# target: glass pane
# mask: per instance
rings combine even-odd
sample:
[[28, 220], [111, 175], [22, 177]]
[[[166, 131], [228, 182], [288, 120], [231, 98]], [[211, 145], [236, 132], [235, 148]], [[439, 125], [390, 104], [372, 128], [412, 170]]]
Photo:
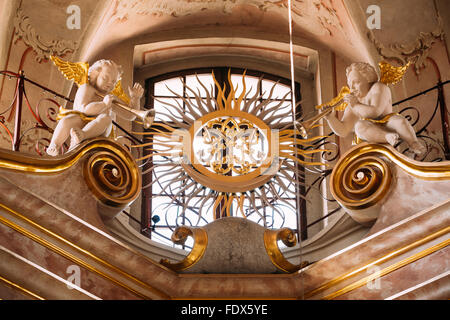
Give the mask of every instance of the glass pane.
[[183, 85], [181, 79], [182, 78], [171, 78], [173, 79], [163, 80], [165, 81], [156, 82], [154, 86], [154, 96], [177, 96], [173, 93], [169, 91], [171, 90], [182, 97], [183, 94]]
[[[200, 226], [205, 224], [205, 223], [198, 219], [198, 214], [188, 209], [185, 213], [185, 225], [192, 226]], [[198, 225], [197, 223], [198, 221]]]
[[194, 97], [200, 93], [200, 97], [206, 97], [206, 91], [202, 86], [201, 84], [206, 87], [210, 95], [210, 96], [214, 97], [214, 87], [215, 87], [213, 79], [211, 74], [200, 74], [198, 75], [192, 75], [186, 76], [186, 83], [187, 87], [191, 88], [195, 93], [195, 96], [190, 90], [186, 90], [186, 96], [190, 97]]
[[262, 86], [263, 98], [268, 98], [272, 89], [272, 88], [275, 84], [275, 87], [272, 94], [271, 99], [283, 99], [286, 95], [286, 99], [291, 99], [291, 95], [290, 93], [291, 89], [290, 87], [283, 84], [276, 84], [276, 82], [268, 80], [262, 80]]
[[[179, 191], [181, 186], [181, 182], [176, 181], [179, 174], [178, 172], [173, 173], [170, 167], [164, 166], [155, 166], [155, 167], [152, 173], [152, 181], [155, 181], [152, 185], [152, 194], [156, 195], [160, 194], [163, 189], [165, 194], [171, 194], [171, 195], [175, 194]], [[154, 162], [155, 165], [168, 162], [165, 160], [159, 162], [157, 158]]]
[[157, 215], [160, 217], [160, 222], [157, 223], [161, 225], [163, 225], [167, 224], [164, 218], [164, 214], [166, 210], [169, 206], [172, 200], [168, 197], [158, 196], [152, 198], [152, 216]]
[[[181, 120], [178, 110], [183, 107], [183, 102], [181, 99], [167, 98], [159, 98], [154, 100], [155, 117], [155, 121], [161, 121], [174, 122], [169, 116], [173, 117], [179, 121]], [[179, 117], [174, 117], [174, 115], [177, 116]]]
[[175, 245], [174, 244], [170, 239], [173, 232], [168, 228], [156, 228], [154, 229], [156, 230], [152, 231], [151, 236], [152, 240], [168, 245], [173, 247]]
[[281, 123], [285, 124], [293, 122], [292, 115], [292, 106], [290, 101], [281, 103], [281, 101], [276, 101], [268, 104], [264, 109], [267, 113], [264, 118], [265, 122], [270, 125], [277, 125]]
[[297, 218], [295, 206], [297, 202], [294, 200], [287, 200], [288, 203], [279, 201], [273, 208], [268, 207], [266, 209], [268, 224], [271, 228], [278, 229], [283, 227], [287, 227], [293, 230], [297, 228]]

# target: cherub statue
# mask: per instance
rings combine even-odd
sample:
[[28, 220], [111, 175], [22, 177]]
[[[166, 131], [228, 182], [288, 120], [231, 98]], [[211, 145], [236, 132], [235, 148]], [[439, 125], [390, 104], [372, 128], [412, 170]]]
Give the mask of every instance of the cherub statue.
[[79, 86], [74, 99], [73, 110], [61, 109], [58, 115], [59, 120], [55, 129], [50, 143], [46, 150], [49, 155], [54, 156], [58, 155], [61, 145], [71, 136], [69, 150], [71, 150], [84, 140], [95, 137], [102, 136], [108, 137], [112, 129], [112, 122], [115, 118], [116, 114], [127, 120], [134, 120], [136, 116], [133, 114], [115, 106], [113, 102], [119, 98], [118, 95], [124, 100], [128, 102], [131, 108], [140, 110], [140, 100], [143, 94], [144, 90], [140, 84], [136, 83], [129, 89], [130, 99], [126, 96], [121, 88], [120, 81], [122, 73], [121, 67], [110, 60], [99, 60], [89, 67], [87, 63], [75, 63], [67, 62], [53, 56], [52, 59], [68, 79], [73, 79]]
[[391, 93], [390, 88], [384, 83], [378, 80], [378, 76], [374, 68], [370, 65], [366, 63], [353, 63], [346, 70], [347, 82], [351, 93], [344, 96], [344, 100], [348, 105], [344, 112], [342, 121], [338, 120], [335, 115], [335, 111], [324, 117], [332, 130], [338, 136], [345, 137], [354, 132], [359, 139], [373, 143], [388, 143], [393, 146], [397, 144], [399, 138], [403, 139], [409, 146], [410, 150], [416, 154], [421, 155], [426, 152], [426, 147], [419, 142], [413, 128], [406, 118], [399, 114], [393, 112]]

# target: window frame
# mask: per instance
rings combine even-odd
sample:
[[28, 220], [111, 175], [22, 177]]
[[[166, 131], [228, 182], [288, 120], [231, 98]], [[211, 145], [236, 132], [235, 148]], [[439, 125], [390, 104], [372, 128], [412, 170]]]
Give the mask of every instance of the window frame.
[[[150, 78], [145, 80], [145, 109], [153, 108], [155, 92], [154, 91], [155, 83], [169, 79], [182, 77], [186, 82], [186, 76], [198, 74], [211, 74], [214, 70], [214, 75], [218, 83], [222, 85], [228, 82], [228, 72], [242, 75], [245, 71], [246, 76], [250, 76], [259, 78], [262, 76], [262, 80], [270, 80], [291, 87], [291, 80], [262, 71], [222, 66], [220, 67], [207, 67], [186, 69], [167, 73]], [[141, 213], [141, 233], [152, 239], [152, 232], [153, 228], [152, 219], [152, 201], [153, 195], [152, 186], [142, 190]], [[295, 231], [299, 239], [304, 240], [307, 238], [307, 221], [306, 202], [303, 197], [299, 196], [291, 199], [296, 201], [296, 209], [297, 225]], [[302, 104], [297, 102], [301, 101], [301, 84], [295, 81], [295, 101], [297, 101], [296, 116], [296, 120], [302, 116]], [[143, 176], [142, 182], [143, 186], [152, 182], [153, 177], [153, 173], [151, 172]], [[153, 165], [153, 160], [151, 156], [148, 162], [144, 165], [143, 170], [150, 169]], [[306, 187], [301, 184], [298, 188], [298, 192], [302, 195], [306, 194]], [[297, 168], [304, 174], [304, 168], [296, 163]], [[161, 127], [158, 128], [158, 123], [156, 120], [153, 125], [159, 129], [164, 129]], [[144, 149], [144, 156], [150, 153]], [[215, 93], [215, 97], [217, 97], [217, 91], [214, 85]], [[183, 89], [183, 96], [186, 95], [185, 89]], [[260, 86], [260, 94], [262, 94], [262, 86]], [[151, 141], [150, 137], [145, 141]], [[216, 213], [216, 218], [220, 218]], [[227, 91], [229, 89], [227, 84]], [[298, 157], [303, 160], [301, 156]]]

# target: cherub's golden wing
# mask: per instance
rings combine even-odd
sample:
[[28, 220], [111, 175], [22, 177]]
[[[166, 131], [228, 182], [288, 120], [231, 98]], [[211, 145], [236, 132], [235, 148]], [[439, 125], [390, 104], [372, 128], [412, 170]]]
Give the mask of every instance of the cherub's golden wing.
[[58, 68], [62, 72], [66, 79], [72, 80], [79, 86], [84, 84], [88, 82], [88, 76], [89, 64], [86, 62], [79, 62], [75, 63], [63, 60], [55, 56], [50, 56], [50, 58]]
[[397, 67], [393, 66], [388, 63], [384, 61], [383, 61], [379, 63], [380, 71], [381, 74], [380, 81], [381, 82], [388, 85], [389, 84], [395, 84], [402, 80], [402, 79], [408, 68], [411, 62], [408, 62], [405, 66]]
[[116, 96], [128, 105], [130, 103], [130, 99], [126, 94], [123, 89], [121, 84], [121, 80], [119, 80], [116, 84], [115, 88], [110, 93]]

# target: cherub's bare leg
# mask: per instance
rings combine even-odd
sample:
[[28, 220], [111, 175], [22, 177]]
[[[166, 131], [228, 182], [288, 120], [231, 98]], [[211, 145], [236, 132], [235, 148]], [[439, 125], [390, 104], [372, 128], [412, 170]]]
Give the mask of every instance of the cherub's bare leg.
[[71, 115], [61, 118], [63, 119], [59, 120], [53, 134], [49, 145], [46, 150], [47, 154], [52, 155], [50, 156], [55, 156], [59, 154], [59, 150], [61, 146], [67, 139], [69, 136], [71, 128], [81, 128], [84, 123], [80, 117], [76, 115]]
[[76, 147], [80, 142], [84, 140], [84, 135], [82, 129], [78, 128], [72, 128], [70, 131], [71, 140], [70, 143], [69, 151]]
[[112, 122], [112, 118], [108, 115], [104, 114], [100, 114], [96, 119], [88, 123], [82, 130], [84, 135], [84, 139], [87, 139], [100, 136], [104, 134], [107, 129], [111, 126]]
[[394, 146], [398, 143], [399, 139], [399, 135], [396, 133], [387, 133], [385, 136], [386, 140], [390, 145]]
[[355, 132], [358, 137], [366, 141], [373, 143], [388, 143], [392, 145], [396, 144], [398, 140], [398, 135], [394, 133], [388, 131], [384, 129], [379, 125], [366, 120], [358, 120], [355, 125]]
[[81, 142], [87, 139], [100, 136], [106, 131], [111, 124], [112, 120], [110, 116], [101, 113], [98, 117], [87, 124], [82, 128], [74, 128], [70, 130], [71, 141], [69, 150], [71, 150], [77, 146]]
[[393, 115], [389, 120], [385, 126], [390, 130], [397, 132], [402, 139], [408, 144], [411, 150], [415, 153], [419, 155], [426, 153], [426, 147], [419, 142], [416, 136], [415, 132], [413, 128], [407, 119], [403, 117], [398, 115]]

